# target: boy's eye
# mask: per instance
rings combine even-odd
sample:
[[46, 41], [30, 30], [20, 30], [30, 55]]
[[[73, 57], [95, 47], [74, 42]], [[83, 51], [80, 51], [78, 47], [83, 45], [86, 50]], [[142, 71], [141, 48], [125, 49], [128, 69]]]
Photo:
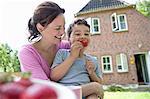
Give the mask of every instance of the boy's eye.
[[89, 33], [86, 33], [83, 35], [88, 36], [89, 36]]
[[80, 36], [80, 34], [79, 33], [75, 33], [76, 36]]

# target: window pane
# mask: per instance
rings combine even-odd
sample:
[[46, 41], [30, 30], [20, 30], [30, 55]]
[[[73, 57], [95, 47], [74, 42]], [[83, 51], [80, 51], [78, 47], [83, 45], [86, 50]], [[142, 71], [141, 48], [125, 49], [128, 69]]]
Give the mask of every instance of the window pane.
[[120, 65], [118, 65], [118, 70], [122, 70], [122, 66]]
[[110, 72], [111, 68], [109, 63], [107, 66], [107, 70], [109, 70]]
[[121, 29], [126, 29], [126, 27], [125, 23], [120, 23]]
[[98, 20], [93, 20], [94, 22], [93, 21], [94, 25], [98, 25]]
[[107, 63], [110, 63], [110, 59], [111, 58], [107, 57]]
[[113, 24], [113, 28], [116, 28], [116, 24], [114, 22]]
[[124, 24], [125, 21], [124, 16], [120, 16], [120, 22], [122, 23], [123, 22]]
[[117, 64], [121, 64], [121, 59], [120, 54], [118, 55], [116, 55], [116, 62]]
[[98, 32], [99, 30], [98, 26], [94, 26], [94, 32]]
[[112, 17], [112, 21], [115, 21], [115, 17]]
[[107, 68], [105, 64], [104, 66], [104, 70], [107, 70]]
[[106, 60], [104, 56], [103, 59], [103, 63], [106, 63]]

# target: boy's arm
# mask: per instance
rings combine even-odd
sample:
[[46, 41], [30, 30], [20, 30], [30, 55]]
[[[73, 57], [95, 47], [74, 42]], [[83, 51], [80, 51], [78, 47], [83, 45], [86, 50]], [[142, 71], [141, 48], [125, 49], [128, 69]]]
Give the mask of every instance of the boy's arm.
[[[95, 65], [92, 61], [88, 60], [86, 60], [86, 67], [90, 77], [91, 81], [95, 82], [102, 83], [102, 78], [98, 76], [97, 75], [95, 69]], [[97, 69], [97, 68], [96, 67], [96, 69]]]
[[74, 62], [79, 56], [79, 53], [83, 46], [79, 43], [81, 42], [74, 42], [71, 46], [71, 48], [70, 55], [65, 57], [68, 57], [64, 59], [66, 60], [62, 60], [62, 56], [63, 57], [61, 52], [58, 52], [55, 57], [54, 62], [54, 67], [52, 67], [50, 76], [51, 78], [51, 80], [57, 81], [61, 79], [61, 78], [65, 76], [66, 72], [67, 73]]
[[[53, 68], [51, 70], [51, 75], [50, 73], [51, 80], [56, 81], [57, 81], [64, 77], [65, 75], [69, 70], [73, 63], [75, 59], [74, 58], [69, 56], [70, 57], [66, 57], [68, 58], [63, 61], [65, 62], [60, 63], [62, 64], [57, 65]], [[56, 57], [57, 57], [57, 56], [56, 55]]]
[[100, 83], [101, 85], [102, 83], [102, 79], [97, 76], [95, 72], [92, 72], [94, 73], [89, 74], [91, 81]]

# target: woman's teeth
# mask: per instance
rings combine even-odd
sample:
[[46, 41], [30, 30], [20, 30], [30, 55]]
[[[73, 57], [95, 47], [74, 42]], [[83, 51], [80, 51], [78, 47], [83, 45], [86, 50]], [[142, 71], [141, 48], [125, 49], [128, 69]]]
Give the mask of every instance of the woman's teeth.
[[65, 35], [61, 35], [63, 36], [55, 36], [55, 38], [60, 39], [64, 38]]
[[61, 37], [54, 36], [56, 37], [54, 38], [61, 39]]

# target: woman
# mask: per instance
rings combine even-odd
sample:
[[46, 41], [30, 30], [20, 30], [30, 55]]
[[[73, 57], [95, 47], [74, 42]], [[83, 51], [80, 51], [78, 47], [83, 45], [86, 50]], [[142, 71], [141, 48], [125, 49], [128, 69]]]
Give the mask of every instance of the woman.
[[[56, 3], [52, 2], [44, 2], [37, 6], [37, 7], [34, 12], [34, 14], [31, 18], [28, 23], [28, 28], [30, 35], [28, 39], [31, 43], [32, 44], [24, 45], [22, 48], [19, 52], [19, 56], [18, 56], [21, 66], [21, 71], [25, 72], [30, 71], [32, 74], [31, 78], [36, 78], [46, 80], [51, 80], [50, 78], [50, 74], [51, 70], [50, 69], [57, 51], [58, 51], [59, 48], [65, 48], [65, 45], [63, 41], [63, 43], [59, 43], [61, 42], [61, 39], [65, 32], [65, 21], [63, 13], [64, 15], [65, 10], [59, 7]], [[95, 87], [96, 84], [89, 84], [91, 85], [86, 85], [82, 86], [82, 91], [84, 96], [84, 93], [87, 93], [86, 96], [89, 92], [88, 87], [91, 86]], [[77, 50], [72, 50], [71, 52], [72, 54], [70, 55], [75, 55]], [[73, 47], [78, 47], [79, 45], [77, 44], [73, 44], [75, 45], [70, 48], [72, 49], [76, 49]]]
[[19, 59], [21, 66], [21, 71], [29, 71], [32, 73], [32, 77], [35, 78], [43, 79], [45, 80], [50, 79], [50, 66], [51, 66], [56, 53], [60, 46], [59, 46], [60, 44], [62, 35], [64, 35], [65, 31], [64, 27], [65, 25], [65, 21], [63, 13], [65, 12], [65, 10], [59, 7], [56, 3], [50, 2], [44, 2], [37, 6], [37, 7], [34, 12], [34, 14], [30, 19], [28, 23], [28, 28], [30, 35], [28, 39], [31, 44], [30, 44], [23, 46], [19, 53]]

